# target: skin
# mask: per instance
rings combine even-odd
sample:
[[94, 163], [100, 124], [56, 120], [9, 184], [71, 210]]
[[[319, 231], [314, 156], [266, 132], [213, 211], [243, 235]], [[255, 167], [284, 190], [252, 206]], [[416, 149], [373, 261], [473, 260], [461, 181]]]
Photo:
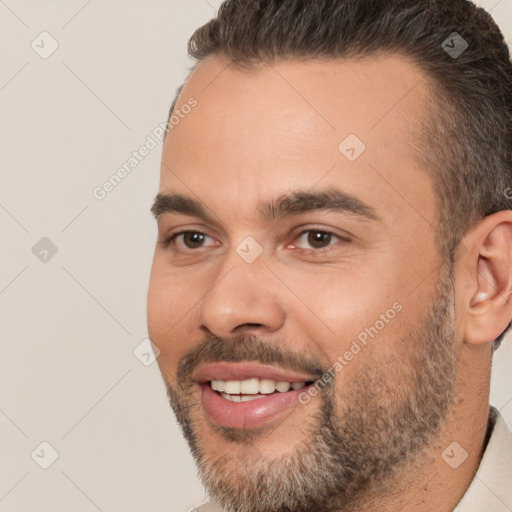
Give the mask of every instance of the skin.
[[[436, 199], [427, 170], [420, 168], [408, 151], [413, 127], [423, 113], [429, 89], [422, 72], [405, 57], [393, 55], [342, 61], [283, 61], [242, 71], [220, 56], [207, 58], [194, 71], [180, 95], [176, 109], [195, 96], [199, 105], [167, 134], [162, 159], [160, 193], [179, 193], [199, 200], [216, 222], [206, 222], [191, 215], [165, 213], [158, 217], [159, 238], [156, 245], [148, 295], [148, 324], [150, 337], [161, 352], [158, 362], [165, 383], [178, 391], [177, 367], [186, 355], [211, 335], [224, 340], [253, 335], [329, 366], [350, 348], [351, 341], [397, 301], [404, 309], [336, 376], [333, 393], [338, 406], [363, 369], [378, 364], [398, 397], [407, 384], [393, 376], [397, 368], [407, 370], [412, 354], [404, 340], [432, 307], [443, 261], [435, 246]], [[483, 219], [461, 242], [453, 267], [455, 315], [453, 322], [453, 353], [457, 355], [452, 401], [442, 425], [422, 452], [389, 477], [386, 486], [399, 492], [385, 493], [382, 487], [368, 488], [358, 511], [452, 511], [475, 476], [482, 455], [488, 415], [492, 341], [505, 329], [512, 315], [509, 302], [511, 290], [512, 211], [503, 211]], [[217, 461], [236, 447], [239, 459], [226, 463], [227, 474], [246, 458], [252, 460], [248, 471], [258, 469], [259, 461], [285, 458], [307, 439], [324, 402], [317, 396], [306, 406], [298, 405], [280, 420], [255, 433], [234, 439], [212, 425], [200, 410], [198, 391], [187, 387], [187, 399], [194, 417], [195, 438], [204, 456]], [[343, 213], [316, 212], [265, 222], [257, 216], [256, 204], [296, 189], [319, 190], [330, 185], [343, 189], [374, 208], [382, 222], [369, 221]], [[196, 229], [208, 235], [201, 249], [188, 249], [181, 238], [165, 249], [160, 242], [167, 234]], [[349, 242], [334, 237], [327, 249], [315, 249], [300, 232], [324, 227], [347, 237]], [[354, 163], [347, 160], [337, 147], [349, 134], [357, 134], [367, 149]], [[243, 261], [235, 249], [248, 235], [258, 241], [264, 251], [251, 265]], [[451, 468], [440, 455], [455, 440], [469, 455], [458, 469]]]

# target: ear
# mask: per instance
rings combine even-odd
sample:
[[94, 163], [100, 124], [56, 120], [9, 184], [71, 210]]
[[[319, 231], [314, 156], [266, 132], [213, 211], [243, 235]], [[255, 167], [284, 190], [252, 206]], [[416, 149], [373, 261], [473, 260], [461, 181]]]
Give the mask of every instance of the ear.
[[466, 323], [464, 333], [464, 340], [470, 344], [478, 344], [489, 343], [498, 337], [506, 328], [512, 318], [512, 306], [511, 302], [512, 292], [512, 210], [504, 210], [483, 219], [472, 232], [464, 243], [469, 248], [463, 258], [467, 293], [464, 294]]

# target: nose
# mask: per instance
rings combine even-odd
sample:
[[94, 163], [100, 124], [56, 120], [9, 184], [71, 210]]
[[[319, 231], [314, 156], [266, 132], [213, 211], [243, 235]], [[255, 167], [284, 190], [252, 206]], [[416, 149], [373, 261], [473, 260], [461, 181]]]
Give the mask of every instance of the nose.
[[214, 336], [226, 338], [258, 329], [269, 332], [275, 331], [281, 328], [285, 321], [285, 313], [277, 293], [272, 290], [276, 287], [275, 277], [261, 262], [249, 264], [238, 262], [230, 266], [224, 264], [223, 271], [218, 273], [209, 291], [203, 299], [200, 308], [201, 328], [209, 330]]

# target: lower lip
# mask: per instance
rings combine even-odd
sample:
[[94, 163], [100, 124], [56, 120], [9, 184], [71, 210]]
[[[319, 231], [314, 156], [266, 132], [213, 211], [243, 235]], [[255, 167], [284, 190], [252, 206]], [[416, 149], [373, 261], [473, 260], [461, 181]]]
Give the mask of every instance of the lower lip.
[[212, 389], [209, 383], [204, 383], [199, 385], [201, 393], [201, 400], [204, 408], [211, 420], [221, 426], [243, 429], [250, 429], [258, 427], [264, 424], [290, 408], [294, 404], [298, 401], [298, 396], [303, 392], [307, 390], [307, 387], [282, 393], [277, 392], [246, 402], [232, 402], [225, 399]]

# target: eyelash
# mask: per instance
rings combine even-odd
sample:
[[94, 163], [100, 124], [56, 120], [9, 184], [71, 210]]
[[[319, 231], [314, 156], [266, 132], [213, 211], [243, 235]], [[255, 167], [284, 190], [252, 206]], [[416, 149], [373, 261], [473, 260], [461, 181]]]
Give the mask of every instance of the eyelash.
[[[182, 231], [166, 236], [161, 242], [162, 248], [168, 248], [171, 244], [175, 246], [175, 241], [179, 236], [189, 234], [197, 234], [212, 238], [202, 231], [190, 229]], [[294, 237], [293, 241], [300, 239], [304, 234], [313, 232], [327, 234], [334, 236], [343, 242], [349, 242], [349, 239], [342, 236], [334, 231], [327, 228], [309, 228], [298, 233], [297, 237]], [[330, 246], [319, 249], [312, 248], [310, 250], [316, 253], [322, 253], [329, 250]], [[186, 252], [196, 252], [205, 247], [200, 247], [197, 249], [185, 249]], [[298, 250], [307, 251], [308, 249], [299, 248]], [[176, 252], [178, 250], [173, 248]]]

